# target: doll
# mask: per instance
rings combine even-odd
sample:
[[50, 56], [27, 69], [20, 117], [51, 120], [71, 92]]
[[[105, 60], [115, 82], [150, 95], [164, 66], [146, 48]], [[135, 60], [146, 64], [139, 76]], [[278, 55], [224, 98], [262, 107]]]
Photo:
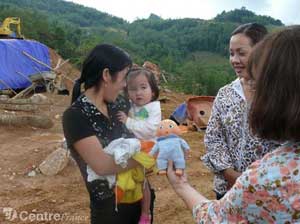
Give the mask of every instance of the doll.
[[185, 157], [189, 152], [190, 148], [186, 141], [178, 136], [181, 132], [179, 127], [174, 121], [167, 119], [161, 121], [157, 130], [156, 134], [158, 138], [156, 143], [150, 152], [150, 156], [158, 153], [156, 162], [158, 170], [158, 174], [166, 174], [166, 170], [168, 165], [168, 160], [173, 160], [175, 168], [175, 173], [179, 176], [183, 175], [183, 171], [185, 168]]

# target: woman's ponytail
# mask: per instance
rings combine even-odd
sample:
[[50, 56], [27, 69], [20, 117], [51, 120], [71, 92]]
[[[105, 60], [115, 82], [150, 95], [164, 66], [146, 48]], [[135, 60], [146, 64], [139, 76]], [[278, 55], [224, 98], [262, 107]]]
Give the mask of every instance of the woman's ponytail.
[[72, 95], [71, 104], [81, 95], [81, 83], [80, 79], [77, 79], [75, 82], [75, 83], [73, 87]]

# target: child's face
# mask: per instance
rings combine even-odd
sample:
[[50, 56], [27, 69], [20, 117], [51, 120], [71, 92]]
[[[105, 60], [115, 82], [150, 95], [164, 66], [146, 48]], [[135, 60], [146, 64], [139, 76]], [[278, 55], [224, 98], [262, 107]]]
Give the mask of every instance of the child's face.
[[128, 81], [128, 93], [129, 97], [132, 101], [132, 102], [138, 106], [142, 106], [147, 104], [152, 101], [153, 93], [147, 78], [145, 75], [141, 74], [142, 75], [137, 75], [136, 77], [132, 78]]

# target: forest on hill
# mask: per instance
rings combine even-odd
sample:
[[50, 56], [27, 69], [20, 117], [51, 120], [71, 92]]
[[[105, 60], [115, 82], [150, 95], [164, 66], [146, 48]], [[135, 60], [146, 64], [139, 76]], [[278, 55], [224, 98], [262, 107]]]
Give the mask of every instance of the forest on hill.
[[37, 40], [54, 49], [66, 59], [70, 58], [71, 62], [80, 68], [83, 59], [94, 46], [100, 43], [110, 43], [119, 46], [129, 52], [135, 63], [140, 64], [147, 60], [157, 64], [165, 71], [170, 87], [188, 93], [199, 95], [215, 95], [219, 88], [235, 78], [234, 74], [228, 62], [228, 45], [230, 34], [240, 23], [257, 22], [266, 25], [270, 31], [284, 25], [281, 21], [267, 16], [257, 15], [244, 7], [227, 12], [223, 11], [212, 20], [192, 19], [163, 19], [156, 15], [152, 14], [146, 19], [139, 19], [131, 23], [119, 18], [97, 10], [70, 2], [59, 0], [0, 0], [0, 22], [9, 16], [20, 17], [22, 22], [22, 32], [26, 38]]

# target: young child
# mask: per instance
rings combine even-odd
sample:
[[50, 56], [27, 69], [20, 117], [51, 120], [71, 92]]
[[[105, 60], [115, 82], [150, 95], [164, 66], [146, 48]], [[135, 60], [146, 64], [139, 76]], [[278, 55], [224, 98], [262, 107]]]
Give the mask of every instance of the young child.
[[[155, 140], [156, 136], [156, 130], [158, 127], [161, 120], [161, 113], [160, 102], [157, 100], [159, 95], [159, 90], [154, 74], [150, 71], [144, 68], [137, 67], [130, 70], [127, 77], [127, 83], [126, 92], [131, 102], [131, 108], [129, 111], [128, 117], [124, 112], [118, 112], [119, 120], [125, 124], [130, 131], [134, 134], [136, 138], [143, 140]], [[152, 218], [150, 212], [150, 202], [151, 198], [149, 185], [145, 184], [143, 200], [142, 201], [142, 213], [140, 219], [139, 224], [150, 224]]]

